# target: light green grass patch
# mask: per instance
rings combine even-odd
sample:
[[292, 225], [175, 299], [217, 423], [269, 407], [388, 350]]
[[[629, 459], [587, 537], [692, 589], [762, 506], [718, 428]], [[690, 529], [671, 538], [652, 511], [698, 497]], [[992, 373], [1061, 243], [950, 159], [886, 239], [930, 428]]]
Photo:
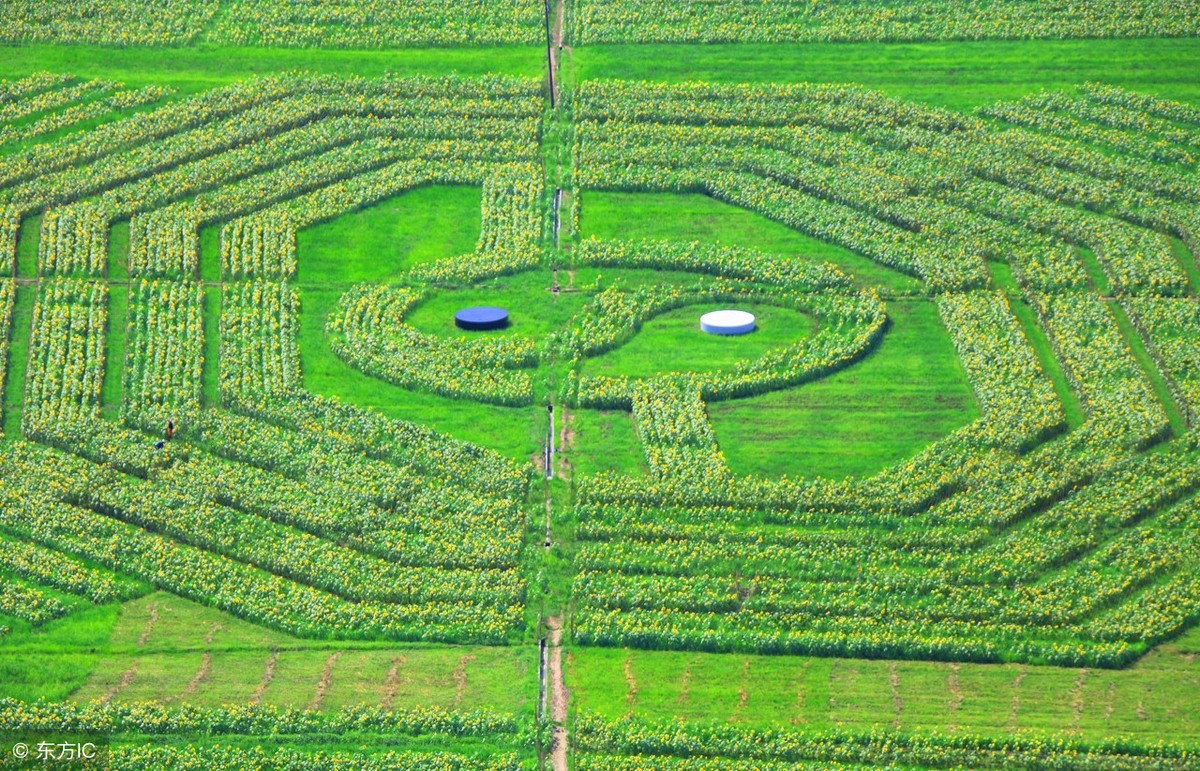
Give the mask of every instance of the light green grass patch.
[[297, 236], [297, 283], [303, 285], [342, 285], [395, 282], [415, 265], [472, 252], [481, 234], [481, 188], [469, 186], [429, 186], [411, 190], [364, 209], [300, 231]]
[[979, 418], [979, 409], [959, 360], [932, 301], [912, 300], [887, 303], [892, 325], [878, 346], [861, 361], [824, 379], [779, 392], [709, 405], [709, 415], [722, 450], [735, 474], [844, 477], [868, 475], [909, 457], [948, 433]]

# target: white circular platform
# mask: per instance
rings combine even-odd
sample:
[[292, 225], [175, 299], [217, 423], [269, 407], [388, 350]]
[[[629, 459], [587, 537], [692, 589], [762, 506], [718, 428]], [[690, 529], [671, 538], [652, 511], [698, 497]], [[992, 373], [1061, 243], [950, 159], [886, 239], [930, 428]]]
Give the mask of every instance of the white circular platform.
[[719, 310], [703, 314], [700, 319], [701, 330], [709, 334], [728, 335], [742, 335], [753, 331], [757, 323], [754, 315], [745, 311], [733, 310]]

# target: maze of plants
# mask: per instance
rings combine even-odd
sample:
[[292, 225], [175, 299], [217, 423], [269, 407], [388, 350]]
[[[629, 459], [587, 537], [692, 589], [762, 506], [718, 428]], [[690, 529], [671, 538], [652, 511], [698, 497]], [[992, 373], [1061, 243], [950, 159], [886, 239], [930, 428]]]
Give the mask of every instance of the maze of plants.
[[[99, 608], [166, 592], [290, 640], [403, 652], [545, 645], [679, 653], [877, 660], [980, 664], [1109, 671], [1128, 667], [1192, 629], [1200, 613], [1200, 107], [1094, 81], [957, 112], [855, 85], [672, 83], [595, 79], [557, 85], [552, 108], [542, 78], [265, 73], [178, 91], [42, 70], [0, 84], [0, 641], [46, 634]], [[866, 732], [672, 721], [634, 713], [616, 719], [577, 705], [564, 715], [539, 693], [536, 717], [462, 706], [472, 654], [461, 655], [455, 707], [391, 707], [408, 666], [397, 653], [381, 704], [307, 710], [259, 703], [198, 707], [183, 697], [127, 704], [113, 691], [97, 701], [0, 699], [0, 732], [158, 737], [114, 746], [108, 760], [117, 768], [534, 768], [570, 733], [575, 768], [1027, 767], [1186, 768], [1197, 762], [1195, 745], [1020, 734]], [[712, 407], [810, 388], [868, 366], [907, 322], [894, 309], [905, 302], [931, 303], [980, 416], [877, 472], [862, 477], [739, 473], [726, 458]], [[1193, 35], [1197, 17], [1177, 3], [1148, 3], [1130, 21], [1105, 4], [1068, 29], [1063, 4], [996, 3], [978, 20], [941, 3], [856, 3], [694, 4], [581, 1], [556, 10], [578, 43], [766, 42]], [[1, 10], [9, 42], [384, 48], [408, 45], [537, 44], [543, 9], [510, 2], [477, 13], [432, 3], [175, 3], [129, 27], [99, 22], [71, 3]], [[302, 300], [306, 233], [437, 187], [478, 190], [478, 239], [472, 252], [416, 261], [385, 281], [355, 282], [317, 319]], [[786, 227], [859, 262], [693, 239], [596, 236], [586, 228], [589, 200], [611, 194], [703, 196]], [[543, 453], [508, 454], [359, 402], [307, 389], [302, 324], [349, 371], [450, 414], [525, 416]], [[667, 351], [630, 366], [630, 352], [672, 315], [711, 307], [755, 307], [775, 318], [741, 347]], [[568, 473], [554, 453], [572, 457], [572, 419], [631, 426], [640, 456], [597, 473]], [[490, 294], [511, 302], [512, 329], [472, 336], [429, 321], [432, 314]], [[327, 749], [254, 744], [261, 735], [322, 737]], [[187, 693], [211, 678], [208, 658]], [[331, 684], [332, 655], [313, 705]]]

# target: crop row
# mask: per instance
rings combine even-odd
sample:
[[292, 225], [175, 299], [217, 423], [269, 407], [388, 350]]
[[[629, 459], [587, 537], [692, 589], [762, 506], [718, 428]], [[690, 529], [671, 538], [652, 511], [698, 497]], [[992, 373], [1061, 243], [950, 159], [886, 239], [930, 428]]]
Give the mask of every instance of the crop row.
[[239, 218], [222, 228], [220, 235], [220, 253], [222, 273], [226, 279], [254, 279], [287, 280], [294, 276], [296, 265], [296, 232], [286, 214], [277, 215], [269, 214]]
[[[225, 203], [242, 200], [245, 189], [262, 196], [259, 205], [303, 192], [344, 179], [404, 156], [465, 160], [475, 157], [518, 159], [533, 158], [536, 129], [530, 109], [518, 97], [489, 108], [486, 102], [447, 103], [439, 108], [436, 100], [391, 96], [391, 88], [378, 86], [372, 91], [357, 91], [352, 87], [324, 94], [320, 81], [303, 80], [290, 86], [294, 95], [255, 106], [237, 103], [230, 117], [124, 150], [125, 141], [114, 142], [121, 150], [90, 163], [78, 164], [83, 153], [71, 137], [44, 147], [47, 165], [25, 172], [26, 181], [6, 186], [0, 197], [26, 211], [100, 194], [95, 203], [113, 219], [128, 216], [258, 173], [269, 182], [255, 186], [253, 181], [214, 198], [203, 196], [187, 209], [196, 211], [200, 220], [212, 215], [227, 216], [234, 212], [215, 212]], [[174, 114], [170, 106], [98, 128], [95, 133], [126, 124], [148, 122], [160, 113]], [[302, 161], [293, 169], [299, 178], [268, 174], [270, 170], [290, 160]], [[162, 135], [166, 130], [155, 123], [150, 127], [131, 125], [127, 135]], [[77, 164], [55, 172], [55, 149]], [[308, 155], [327, 155], [309, 162]]]
[[198, 269], [199, 255], [199, 234], [196, 222], [176, 209], [157, 209], [144, 214], [135, 215], [130, 219], [128, 265], [129, 276], [144, 278], [184, 279], [193, 277]]
[[73, 79], [70, 75], [41, 71], [36, 72], [17, 80], [8, 80], [0, 81], [0, 102], [10, 102], [20, 100], [30, 96], [65, 84]]
[[1124, 306], [1146, 339], [1150, 350], [1188, 416], [1189, 426], [1200, 425], [1200, 305], [1188, 299], [1178, 298], [1130, 298], [1124, 301]]
[[[669, 540], [644, 536], [644, 529], [630, 537], [582, 544], [576, 565], [583, 570], [574, 587], [582, 607], [732, 612], [741, 610], [821, 617], [855, 615], [936, 622], [956, 619], [1049, 627], [1076, 623], [1159, 577], [1186, 567], [1188, 547], [1168, 535], [1196, 521], [1194, 500], [1152, 517], [1149, 513], [1194, 489], [1198, 480], [1175, 460], [1174, 465], [1140, 463], [1103, 479], [1067, 501], [1034, 516], [1029, 526], [991, 543], [970, 532], [907, 542], [900, 532], [883, 539], [851, 531], [823, 532], [797, 531], [784, 540], [771, 530], [746, 529], [733, 533], [674, 528]], [[1158, 472], [1170, 480], [1162, 489], [1135, 476]], [[1132, 527], [1129, 523], [1147, 519], [1149, 527]]]
[[1054, 135], [1101, 145], [1126, 154], [1164, 163], [1192, 166], [1197, 160], [1197, 132], [1179, 128], [1159, 118], [1147, 117], [1137, 120], [1138, 113], [1081, 99], [1074, 99], [1058, 92], [1043, 92], [1014, 102], [1002, 102], [986, 108], [983, 114], [1012, 123], [1028, 126]]
[[1119, 87], [1090, 81], [1082, 88], [1089, 98], [1098, 103], [1144, 112], [1149, 115], [1200, 127], [1200, 110], [1193, 106], [1160, 97], [1128, 91]]
[[7, 579], [0, 575], [0, 613], [26, 621], [32, 625], [37, 626], [64, 616], [70, 612], [70, 608], [51, 593], [37, 586]]
[[[856, 732], [842, 728], [818, 733], [789, 729], [752, 729], [722, 724], [704, 724], [647, 720], [631, 716], [611, 722], [588, 712], [577, 717], [573, 738], [583, 769], [638, 768], [672, 770], [729, 768], [739, 770], [809, 767], [792, 765], [814, 763], [820, 767], [1035, 768], [1070, 770], [1115, 769], [1173, 769], [1186, 767], [1197, 760], [1194, 749], [1165, 743], [1146, 745], [1114, 740], [1088, 744], [1072, 738], [992, 738], [962, 734], [924, 736], [889, 732]], [[611, 756], [617, 761], [612, 766], [606, 763]]]
[[1169, 428], [1166, 412], [1129, 348], [1111, 312], [1102, 301], [1093, 295], [1073, 294], [1032, 294], [1031, 299], [1073, 386], [1096, 424], [1127, 445], [1144, 446], [1161, 437]]
[[286, 394], [300, 386], [300, 364], [296, 336], [298, 324], [299, 298], [293, 289], [285, 283], [265, 281], [227, 283], [223, 291], [220, 327], [220, 355], [219, 378], [222, 403], [237, 404]]
[[232, 45], [253, 45], [294, 48], [395, 48], [409, 46], [442, 46], [535, 44], [544, 39], [541, 5], [517, 0], [470, 0], [449, 4], [435, 0], [414, 0], [401, 4], [380, 0], [337, 0], [333, 2], [296, 2], [289, 0], [233, 0], [221, 4], [225, 7], [216, 26], [205, 35], [206, 40]]
[[[420, 117], [431, 126], [448, 116], [477, 116], [477, 128], [487, 127], [489, 117], [531, 120], [541, 109], [540, 90], [536, 82], [499, 77], [463, 78], [410, 77], [359, 78], [282, 75], [240, 81], [179, 101], [43, 145], [34, 146], [0, 160], [0, 182], [6, 189], [35, 177], [78, 167], [93, 177], [100, 171], [91, 163], [102, 157], [115, 167], [105, 187], [153, 171], [229, 149], [325, 117], [344, 114], [367, 115], [383, 113]], [[16, 199], [39, 198], [27, 192], [16, 195]]]
[[238, 615], [244, 619], [298, 635], [342, 639], [360, 638], [503, 643], [518, 607], [505, 612], [463, 603], [407, 605], [375, 602], [350, 603], [333, 595], [207, 551], [196, 548], [81, 507], [54, 502], [54, 490], [32, 491], [38, 477], [38, 467], [25, 467], [19, 459], [5, 458], [5, 479], [0, 480], [0, 525], [17, 535], [141, 578], [157, 587]]
[[339, 357], [366, 373], [405, 387], [416, 388], [449, 396], [511, 406], [529, 405], [533, 399], [532, 376], [519, 370], [536, 362], [535, 345], [530, 339], [513, 337], [464, 341], [427, 335], [402, 322], [404, 317], [419, 300], [419, 295], [408, 290], [385, 287], [362, 286], [347, 292], [339, 301], [338, 311], [329, 315], [326, 331], [331, 347]]
[[[516, 563], [520, 547], [521, 518], [510, 504], [474, 497], [449, 486], [432, 486], [414, 495], [412, 499], [385, 509], [335, 479], [319, 477], [297, 479], [246, 464], [192, 453], [191, 462], [178, 464], [156, 478], [205, 499], [302, 530], [402, 566], [421, 567], [511, 569]], [[446, 540], [446, 527], [471, 537]]]
[[53, 88], [27, 97], [0, 102], [0, 123], [9, 123], [28, 118], [36, 114], [55, 110], [86, 99], [106, 94], [122, 86], [122, 84], [109, 81], [94, 80], [66, 85], [60, 88]]
[[329, 444], [396, 465], [410, 467], [432, 478], [453, 481], [464, 489], [487, 497], [496, 496], [513, 500], [523, 500], [532, 472], [528, 464], [520, 464], [497, 453], [438, 433], [427, 427], [408, 422], [387, 419], [372, 411], [327, 398], [298, 391], [284, 403], [274, 404], [263, 410], [246, 409], [247, 414], [259, 414], [277, 424], [299, 432], [302, 439], [321, 444]]
[[441, 707], [422, 707], [390, 710], [376, 707], [352, 706], [330, 712], [247, 704], [208, 708], [187, 705], [171, 706], [156, 702], [131, 703], [26, 702], [6, 697], [0, 700], [0, 730], [7, 732], [94, 734], [116, 736], [127, 734], [227, 736], [248, 735], [295, 735], [314, 734], [336, 736], [358, 733], [383, 733], [404, 736], [439, 735], [455, 737], [521, 736], [522, 730], [514, 716], [485, 709], [451, 711]]
[[193, 41], [217, 11], [218, 0], [102, 0], [98, 2], [81, 2], [77, 0], [40, 0], [36, 2], [7, 2], [0, 10], [0, 39], [7, 43], [89, 43], [114, 46], [158, 46], [181, 45]]
[[[1046, 236], [1091, 248], [1100, 258], [1118, 293], [1185, 293], [1188, 282], [1164, 237], [1110, 217], [1078, 211], [1080, 205], [1106, 214], [1114, 211], [1131, 222], [1188, 237], [1197, 223], [1183, 202], [1194, 201], [1200, 190], [1186, 177], [1171, 169], [1020, 129], [997, 130], [966, 117], [918, 107], [850, 88], [622, 84], [600, 81], [586, 86], [579, 97], [578, 182], [585, 186], [715, 190], [719, 170], [747, 172], [762, 191], [733, 200], [841, 243], [893, 267], [915, 272], [921, 252], [905, 254], [906, 242], [925, 243], [924, 269], [971, 283], [980, 280], [970, 254], [1017, 262], [1045, 261]], [[858, 228], [869, 237], [822, 222], [817, 203], [798, 198], [789, 188], [871, 217]], [[1028, 272], [1063, 285], [1055, 267]], [[1087, 277], [1076, 269], [1070, 286], [1085, 286]], [[782, 208], [790, 196], [792, 212]]]
[[466, 484], [471, 478], [452, 476], [456, 464], [450, 463], [450, 474], [438, 479], [427, 472], [415, 473], [414, 462], [422, 457], [410, 447], [410, 458], [378, 458], [338, 436], [307, 430], [289, 430], [257, 419], [215, 411], [205, 411], [187, 436], [223, 458], [298, 480], [313, 483], [351, 501], [367, 502], [389, 512], [389, 522], [376, 530], [381, 540], [403, 542], [401, 533], [423, 533], [434, 538], [430, 522], [461, 523], [477, 536], [479, 545], [489, 544], [489, 552], [498, 552], [501, 567], [515, 564], [523, 520], [514, 500], [475, 490]]
[[157, 432], [168, 420], [185, 421], [200, 410], [200, 387], [203, 364], [203, 289], [192, 282], [143, 281], [130, 284], [126, 340], [127, 346], [123, 376], [123, 416], [126, 421]]
[[10, 344], [10, 334], [17, 287], [16, 282], [11, 279], [0, 279], [0, 393], [4, 392], [8, 367], [8, 359]]
[[157, 771], [164, 768], [199, 769], [206, 771], [343, 771], [348, 768], [357, 771], [390, 771], [394, 769], [420, 769], [424, 771], [520, 771], [522, 765], [514, 753], [494, 755], [487, 758], [432, 751], [391, 751], [368, 754], [343, 751], [308, 751], [284, 749], [268, 752], [261, 748], [186, 745], [173, 746], [120, 745], [104, 749], [100, 756], [105, 768], [114, 771]]
[[710, 477], [728, 477], [729, 471], [724, 457], [718, 447], [699, 390], [689, 384], [666, 378], [656, 378], [640, 382], [632, 391], [632, 412], [651, 472], [657, 476], [699, 483]]
[[942, 319], [953, 340], [960, 359], [982, 405], [986, 423], [998, 445], [1017, 448], [1035, 444], [1064, 425], [1065, 416], [1051, 383], [1043, 371], [1004, 294], [996, 292], [975, 292], [941, 295], [937, 302]]
[[0, 144], [24, 141], [35, 139], [118, 113], [146, 106], [160, 101], [173, 93], [173, 89], [157, 86], [148, 86], [132, 91], [120, 91], [103, 99], [74, 105], [47, 115], [24, 125], [0, 127]]
[[3, 539], [0, 543], [4, 548], [0, 550], [0, 568], [22, 578], [101, 604], [128, 599], [140, 593], [137, 584], [99, 568], [91, 566], [57, 551], [32, 543]]
[[38, 271], [40, 276], [66, 276], [77, 275], [95, 277], [104, 276], [108, 257], [108, 233], [109, 219], [100, 207], [90, 204], [81, 204], [47, 212], [43, 219], [38, 247]]
[[18, 213], [10, 207], [0, 207], [0, 276], [8, 277], [14, 275], [16, 264], [17, 238], [20, 226], [20, 219]]
[[430, 567], [408, 568], [352, 550], [328, 540], [197, 498], [186, 491], [176, 491], [162, 484], [137, 481], [90, 463], [46, 453], [25, 454], [17, 448], [11, 455], [15, 468], [39, 466], [44, 470], [34, 489], [54, 489], [56, 497], [204, 550], [259, 567], [353, 601], [419, 604], [452, 602], [508, 608], [520, 601], [520, 582], [512, 571], [439, 569]]
[[[295, 479], [329, 485], [351, 500], [367, 501], [392, 513], [391, 527], [412, 531], [427, 515], [453, 522], [455, 518], [440, 506], [423, 509], [414, 502], [420, 502], [427, 506], [429, 497], [441, 496], [443, 506], [455, 507], [478, 524], [471, 528], [483, 531], [496, 528], [486, 540], [501, 539], [507, 544], [520, 527], [520, 519], [513, 501], [466, 490], [456, 491], [457, 484], [450, 485], [413, 474], [412, 467], [363, 456], [341, 442], [319, 434], [282, 429], [255, 419], [221, 413], [206, 412], [200, 417], [194, 438], [213, 452], [231, 461], [246, 464]], [[516, 560], [514, 548], [510, 559]]]
[[28, 369], [26, 378], [23, 425], [26, 436], [51, 435], [61, 426], [98, 418], [102, 382], [104, 377], [108, 290], [106, 284], [78, 279], [54, 279], [41, 281], [38, 300], [34, 307]]

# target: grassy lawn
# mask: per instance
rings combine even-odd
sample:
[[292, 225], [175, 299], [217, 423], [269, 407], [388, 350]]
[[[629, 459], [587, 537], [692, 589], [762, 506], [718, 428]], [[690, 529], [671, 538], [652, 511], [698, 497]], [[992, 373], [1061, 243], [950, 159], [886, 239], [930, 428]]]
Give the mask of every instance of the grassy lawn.
[[481, 189], [473, 186], [430, 186], [411, 190], [359, 211], [304, 230], [298, 234], [297, 255], [298, 262], [296, 282], [302, 285], [315, 285], [395, 282], [417, 264], [473, 252], [481, 227]]
[[718, 440], [734, 474], [844, 477], [867, 475], [910, 456], [946, 434], [980, 416], [974, 396], [932, 300], [891, 301], [887, 306], [892, 325], [880, 344], [863, 361], [824, 379], [792, 389], [741, 400], [711, 404], [708, 411]]
[[842, 728], [995, 735], [1069, 733], [1082, 739], [1131, 738], [1142, 740], [1195, 741], [1200, 735], [1194, 717], [1200, 709], [1200, 667], [1194, 662], [1200, 647], [1200, 630], [1194, 630], [1172, 643], [1160, 646], [1128, 670], [1075, 669], [1039, 666], [758, 656], [573, 648], [568, 655], [567, 678], [572, 694], [572, 709], [597, 712], [611, 719], [630, 713], [643, 717], [736, 723], [755, 727], [790, 726], [811, 730]]
[[636, 432], [636, 426], [631, 412], [616, 410], [566, 410], [566, 428], [564, 432], [562, 415], [559, 422], [560, 434], [566, 433], [571, 443], [560, 453], [576, 476], [583, 477], [602, 472], [612, 472], [642, 476], [647, 473], [643, 446]]
[[607, 45], [577, 47], [574, 56], [578, 79], [612, 78], [674, 82], [680, 81], [801, 83], [806, 82], [854, 83], [880, 89], [894, 96], [965, 111], [1003, 99], [1013, 99], [1046, 88], [1060, 89], [1094, 80], [1166, 97], [1200, 103], [1200, 81], [1193, 75], [1200, 67], [1200, 39], [1132, 39], [1128, 40], [994, 41], [887, 44], [874, 43], [691, 45]]
[[[552, 275], [547, 271], [531, 271], [511, 276], [504, 276], [482, 286], [465, 287], [461, 289], [435, 291], [409, 314], [406, 321], [419, 330], [428, 334], [467, 340], [495, 337], [524, 337], [540, 343], [551, 333], [568, 327], [573, 316], [581, 310], [589, 297], [581, 293], [551, 293]], [[509, 325], [505, 329], [480, 332], [460, 330], [453, 321], [456, 310], [476, 305], [499, 305], [509, 311]]]

